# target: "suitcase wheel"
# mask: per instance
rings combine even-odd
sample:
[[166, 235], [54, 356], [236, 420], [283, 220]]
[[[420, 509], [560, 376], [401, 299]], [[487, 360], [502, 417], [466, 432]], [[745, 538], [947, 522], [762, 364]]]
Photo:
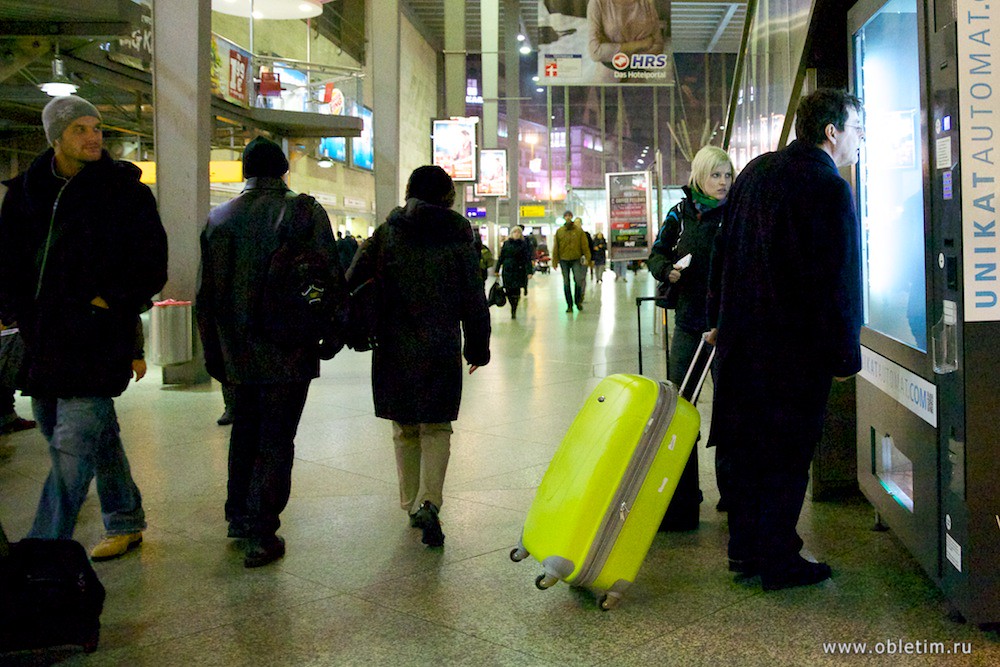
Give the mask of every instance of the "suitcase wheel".
[[608, 611], [616, 608], [619, 606], [621, 599], [619, 596], [611, 594], [605, 594], [600, 599], [598, 604], [601, 610]]
[[545, 574], [540, 574], [535, 580], [535, 586], [540, 590], [546, 590], [559, 581], [557, 576]]
[[516, 563], [521, 561], [525, 559], [529, 554], [526, 550], [518, 547], [511, 550], [510, 555], [511, 560]]

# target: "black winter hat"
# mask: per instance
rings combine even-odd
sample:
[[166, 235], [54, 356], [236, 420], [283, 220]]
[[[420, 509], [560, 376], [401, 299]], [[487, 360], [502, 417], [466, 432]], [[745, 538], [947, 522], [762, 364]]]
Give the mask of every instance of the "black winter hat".
[[288, 171], [289, 165], [288, 161], [279, 145], [262, 136], [258, 136], [247, 145], [243, 153], [243, 175], [245, 179], [253, 177], [281, 177]]
[[411, 174], [408, 181], [406, 191], [406, 198], [416, 198], [431, 204], [449, 207], [453, 204], [455, 197], [455, 189], [454, 182], [445, 170], [435, 165], [425, 165], [415, 169]]

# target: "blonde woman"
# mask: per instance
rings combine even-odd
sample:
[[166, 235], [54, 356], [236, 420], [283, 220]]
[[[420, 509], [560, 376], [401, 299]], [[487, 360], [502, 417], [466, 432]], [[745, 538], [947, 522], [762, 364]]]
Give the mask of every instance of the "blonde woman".
[[[685, 198], [668, 212], [648, 261], [648, 267], [654, 277], [671, 285], [671, 290], [676, 290], [675, 326], [670, 348], [668, 380], [680, 385], [691, 362], [703, 333], [709, 329], [706, 313], [710, 258], [721, 214], [719, 206], [727, 195], [734, 179], [734, 170], [730, 157], [723, 149], [713, 146], [705, 146], [694, 156], [689, 184], [684, 187]], [[664, 528], [672, 530], [690, 530], [698, 527], [701, 492], [698, 486], [697, 452], [695, 448], [664, 520]]]

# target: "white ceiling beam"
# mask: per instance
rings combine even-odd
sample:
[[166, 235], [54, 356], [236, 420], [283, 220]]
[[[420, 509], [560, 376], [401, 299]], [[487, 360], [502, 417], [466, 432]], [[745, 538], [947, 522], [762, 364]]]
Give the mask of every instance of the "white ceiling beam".
[[728, 27], [737, 9], [738, 5], [734, 4], [730, 4], [726, 13], [720, 22], [718, 27], [714, 35], [707, 45], [706, 51], [710, 53], [714, 50], [718, 42]]

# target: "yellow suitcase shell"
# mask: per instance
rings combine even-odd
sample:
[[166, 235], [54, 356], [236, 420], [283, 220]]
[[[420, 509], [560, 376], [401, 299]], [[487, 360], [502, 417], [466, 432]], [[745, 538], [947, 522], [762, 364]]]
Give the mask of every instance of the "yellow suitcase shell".
[[605, 609], [615, 606], [634, 579], [650, 546], [701, 428], [699, 413], [689, 402], [678, 396], [676, 386], [637, 375], [619, 374], [602, 379], [578, 414], [549, 465], [527, 515], [519, 547], [510, 554], [516, 562], [529, 554], [544, 565], [546, 572], [535, 580], [538, 588], [546, 588], [559, 580], [596, 591]]

